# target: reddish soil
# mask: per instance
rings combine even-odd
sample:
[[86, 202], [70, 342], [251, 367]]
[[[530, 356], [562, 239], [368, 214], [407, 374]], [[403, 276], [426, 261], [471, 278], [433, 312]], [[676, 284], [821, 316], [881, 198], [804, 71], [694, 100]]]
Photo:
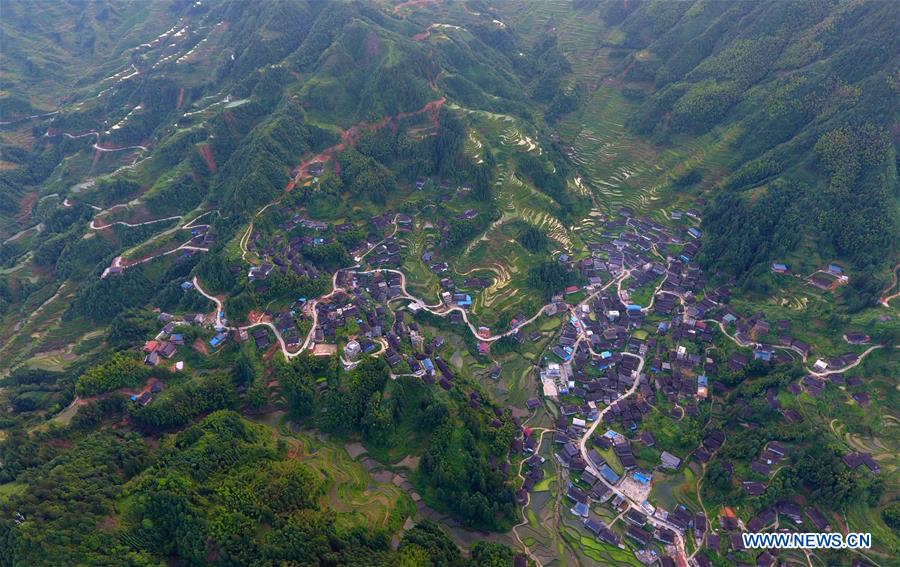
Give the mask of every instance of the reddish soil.
[[36, 192], [28, 192], [20, 199], [19, 206], [19, 211], [16, 218], [20, 220], [29, 217], [31, 214], [32, 208], [36, 200], [37, 196]]
[[217, 167], [212, 154], [210, 146], [207, 144], [203, 144], [198, 146], [198, 150], [201, 156], [202, 156], [210, 171], [210, 173], [215, 174], [217, 170]]
[[179, 110], [181, 109], [183, 103], [184, 93], [184, 87], [180, 87], [179, 93], [176, 105], [176, 109]]
[[98, 529], [106, 533], [111, 533], [115, 532], [119, 525], [119, 517], [115, 514], [111, 514], [108, 516], [98, 524]]
[[229, 130], [234, 138], [236, 139], [240, 138], [240, 134], [236, 126], [235, 121], [233, 114], [229, 109], [225, 109], [223, 115], [229, 128]]
[[275, 354], [281, 350], [277, 346], [277, 341], [273, 344], [267, 350], [264, 354], [262, 358], [264, 362], [268, 365], [271, 361]]
[[208, 356], [209, 352], [205, 342], [198, 338], [193, 344], [193, 348], [205, 356]]
[[[158, 378], [154, 377], [149, 377], [142, 388], [138, 389], [126, 387], [119, 388], [115, 390], [93, 396], [85, 397], [77, 397], [74, 403], [78, 406], [82, 406], [92, 402], [104, 399], [114, 394], [122, 394], [128, 396], [135, 395], [139, 395], [146, 391], [150, 391], [153, 385], [162, 381]], [[69, 441], [65, 440], [55, 440], [60, 443], [59, 447], [67, 448], [71, 445]], [[53, 444], [53, 441], [48, 442]]]
[[247, 320], [250, 324], [254, 324], [265, 321], [269, 321], [269, 318], [263, 313], [259, 311], [252, 310], [248, 312]]
[[[445, 96], [428, 103], [418, 110], [385, 117], [374, 123], [361, 122], [340, 133], [341, 142], [324, 150], [320, 153], [300, 163], [298, 167], [298, 174], [292, 181], [287, 184], [286, 191], [292, 190], [295, 186], [297, 181], [310, 178], [309, 167], [316, 163], [327, 163], [337, 154], [347, 147], [354, 147], [363, 132], [376, 131], [387, 126], [396, 130], [399, 126], [399, 121], [417, 115], [428, 114], [431, 122], [431, 127], [436, 128], [439, 124], [440, 109], [446, 101]], [[340, 173], [336, 163], [336, 172]]]
[[[182, 245], [173, 242], [174, 246], [162, 247], [152, 249], [149, 253], [141, 258], [135, 259], [128, 259], [122, 258], [119, 265], [124, 268], [126, 268], [143, 262], [149, 258], [154, 258], [170, 252]], [[106, 234], [113, 234], [111, 233], [103, 233]]]
[[394, 6], [393, 10], [396, 14], [404, 8], [422, 6], [430, 4], [435, 4], [440, 2], [440, 0], [407, 0]]
[[122, 392], [131, 395], [135, 395], [139, 396], [145, 392], [149, 392], [154, 385], [162, 381], [158, 378], [154, 377], [150, 377], [145, 384], [143, 388], [139, 391], [134, 391], [126, 389], [123, 389]]
[[97, 164], [100, 159], [103, 152], [99, 151], [100, 150], [95, 150], [93, 159], [91, 165], [90, 171], [93, 172], [96, 167]]
[[72, 447], [71, 441], [64, 439], [51, 439], [47, 441], [47, 444], [55, 448], [68, 449]]

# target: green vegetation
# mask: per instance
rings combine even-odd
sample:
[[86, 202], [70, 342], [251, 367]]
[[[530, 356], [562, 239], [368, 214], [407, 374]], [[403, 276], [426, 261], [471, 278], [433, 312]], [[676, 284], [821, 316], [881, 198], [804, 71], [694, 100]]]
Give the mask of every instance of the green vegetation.
[[541, 292], [545, 299], [549, 299], [553, 294], [562, 292], [565, 287], [574, 283], [577, 279], [576, 275], [567, 271], [561, 263], [552, 261], [547, 261], [536, 266], [529, 271], [527, 282], [530, 286]]
[[[118, 0], [63, 4], [4, 3], [0, 152], [0, 564], [509, 566], [515, 552], [556, 564], [639, 564], [632, 541], [620, 548], [598, 542], [569, 511], [554, 432], [582, 415], [590, 392], [601, 410], [623, 391], [609, 426], [625, 433], [639, 467], [655, 471], [650, 502], [671, 512], [679, 503], [714, 516], [727, 505], [744, 521], [784, 499], [819, 507], [837, 530], [872, 528], [872, 562], [887, 563], [900, 550], [897, 468], [897, 267], [896, 6], [887, 2], [652, 2], [533, 0], [518, 2], [179, 2], [165, 5]], [[572, 344], [572, 387], [556, 401], [540, 397], [538, 371]], [[525, 427], [541, 438], [542, 472], [522, 510], [515, 496], [531, 466], [521, 448]], [[627, 390], [625, 351], [644, 357], [650, 386]], [[178, 346], [154, 368], [143, 363], [142, 345], [156, 336]], [[768, 475], [758, 472], [762, 450], [775, 440], [788, 450]], [[592, 501], [592, 512], [622, 536], [622, 523], [609, 505]], [[849, 553], [785, 556], [784, 560], [849, 564]], [[846, 372], [814, 373], [810, 368], [820, 358], [833, 369], [848, 366], [870, 346], [879, 347]], [[695, 452], [716, 431], [725, 439], [703, 464]], [[517, 328], [559, 294], [568, 306]], [[650, 307], [609, 320], [628, 290], [628, 302]], [[716, 565], [756, 558], [701, 550]], [[657, 468], [663, 450], [683, 459], [676, 471]], [[625, 471], [615, 451], [596, 449], [618, 474]], [[706, 394], [693, 391], [701, 372], [710, 379]], [[763, 494], [749, 496], [746, 480], [763, 482]], [[852, 452], [875, 460], [851, 469]], [[641, 432], [653, 433], [655, 445], [641, 445]], [[614, 350], [611, 362], [587, 353]], [[814, 281], [832, 263], [830, 282]]]
[[77, 379], [76, 390], [79, 396], [87, 397], [106, 392], [125, 386], [136, 386], [149, 374], [148, 369], [139, 358], [119, 353], [114, 353], [106, 360], [101, 363], [90, 368]]

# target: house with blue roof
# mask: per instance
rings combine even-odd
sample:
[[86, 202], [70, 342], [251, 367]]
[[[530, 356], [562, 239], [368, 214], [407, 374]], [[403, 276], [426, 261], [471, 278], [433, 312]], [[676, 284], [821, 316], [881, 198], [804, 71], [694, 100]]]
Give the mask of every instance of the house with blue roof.
[[641, 484], [645, 485], [650, 483], [652, 479], [652, 476], [647, 475], [639, 471], [635, 471], [632, 476], [635, 480]]
[[755, 350], [754, 353], [754, 360], [761, 360], [765, 362], [770, 362], [773, 355], [772, 351], [764, 350]]
[[210, 338], [209, 344], [214, 347], [217, 347], [223, 343], [227, 340], [227, 333], [220, 332], [215, 335], [211, 340]]
[[589, 514], [589, 506], [585, 503], [579, 502], [570, 510], [574, 514], [586, 518]]
[[194, 287], [193, 283], [189, 281], [185, 281], [180, 284], [181, 289], [184, 291], [188, 291], [193, 289]]
[[599, 471], [602, 477], [609, 483], [614, 485], [618, 483], [620, 479], [619, 475], [614, 472], [609, 466], [609, 465], [605, 463], [599, 467]]

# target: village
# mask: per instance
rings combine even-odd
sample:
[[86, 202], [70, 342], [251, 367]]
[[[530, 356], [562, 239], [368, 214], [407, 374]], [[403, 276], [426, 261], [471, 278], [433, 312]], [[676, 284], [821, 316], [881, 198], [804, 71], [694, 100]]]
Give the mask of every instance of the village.
[[[658, 446], [656, 424], [665, 423], [671, 435], [686, 434], [688, 425], [709, 419], [713, 397], [727, 392], [718, 375], [743, 371], [751, 363], [773, 365], [812, 360], [811, 345], [791, 336], [790, 321], [769, 321], [761, 314], [742, 315], [730, 307], [728, 286], [707, 290], [706, 278], [695, 261], [703, 235], [693, 226], [678, 225], [674, 230], [624, 208], [607, 220], [580, 260], [561, 253], [554, 258], [583, 283], [565, 288], [535, 314], [517, 313], [506, 329], [491, 329], [472, 320], [472, 299], [492, 282], [485, 278], [456, 276], [450, 259], [441, 259], [437, 247], [421, 253], [421, 260], [440, 280], [440, 295], [431, 299], [411, 296], [402, 267], [415, 221], [411, 214], [386, 211], [370, 219], [366, 236], [349, 250], [356, 265], [328, 272], [302, 257], [303, 248], [324, 246], [339, 235], [358, 231], [359, 227], [345, 223], [334, 226], [283, 210], [282, 235], [267, 239], [248, 233], [246, 250], [260, 259], [248, 269], [232, 266], [255, 290], [265, 292], [273, 273], [291, 273], [311, 279], [329, 277], [330, 291], [317, 298], [298, 297], [283, 309], [265, 310], [244, 326], [229, 326], [221, 300], [206, 293], [197, 279], [182, 283], [184, 293], [199, 292], [217, 304], [214, 314], [159, 315], [163, 329], [143, 347], [146, 365], [171, 364], [180, 371], [184, 362], [171, 362], [185, 343], [181, 326], [205, 328], [203, 351], [223, 348], [230, 342], [252, 341], [261, 352], [278, 347], [287, 359], [307, 351], [315, 356], [337, 356], [345, 370], [353, 369], [364, 356], [383, 356], [393, 377], [411, 376], [449, 392], [455, 380], [444, 332], [460, 333], [473, 339], [478, 355], [490, 364], [492, 379], [499, 379], [504, 368], [491, 354], [491, 344], [506, 337], [523, 344], [543, 339], [545, 334], [528, 328], [541, 317], [560, 321], [535, 373], [540, 388], [525, 403], [527, 412], [548, 411], [556, 420], [551, 439], [555, 463], [540, 455], [543, 436], [516, 419], [518, 433], [510, 449], [512, 458], [522, 458], [518, 502], [527, 507], [533, 489], [558, 466], [565, 480], [570, 519], [598, 541], [634, 550], [640, 562], [670, 564], [691, 557], [699, 566], [710, 564], [699, 548], [741, 550], [739, 533], [751, 524], [762, 530], [782, 514], [799, 526], [805, 517], [822, 532], [830, 527], [817, 508], [785, 500], [744, 522], [726, 513], [713, 519], [680, 504], [671, 508], [653, 500], [654, 485], [694, 462], [703, 467], [728, 440], [711, 422], [700, 431], [697, 445], [672, 452]], [[826, 380], [853, 388], [861, 385], [860, 378], [845, 378], [843, 370], [859, 363], [861, 355], [849, 352], [841, 356], [814, 360], [806, 376], [786, 389], [793, 394], [820, 395]], [[789, 451], [775, 440], [766, 444], [739, 484], [748, 496], [759, 496]], [[879, 472], [879, 464], [866, 452], [846, 453], [845, 466]], [[790, 423], [804, 419], [793, 409], [783, 410], [774, 389], [768, 390], [767, 402]], [[868, 336], [853, 331], [845, 336], [847, 344], [866, 344]], [[853, 392], [852, 399], [863, 407], [869, 402], [866, 392]], [[134, 399], [141, 405], [151, 403], [154, 392], [146, 391]], [[776, 557], [768, 552], [759, 557], [758, 565], [773, 565]], [[470, 403], [480, 404], [478, 392], [469, 392]], [[469, 208], [461, 216], [471, 218], [478, 214]]]

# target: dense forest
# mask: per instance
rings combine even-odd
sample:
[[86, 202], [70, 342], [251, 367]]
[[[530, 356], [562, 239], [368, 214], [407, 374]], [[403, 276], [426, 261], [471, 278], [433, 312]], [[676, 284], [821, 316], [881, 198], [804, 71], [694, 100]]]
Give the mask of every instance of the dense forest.
[[650, 89], [629, 127], [664, 144], [674, 144], [680, 134], [696, 135], [738, 126], [741, 131], [732, 144], [734, 171], [716, 186], [715, 199], [704, 223], [711, 244], [704, 245], [704, 266], [741, 277], [795, 252], [804, 234], [813, 237], [822, 255], [844, 257], [861, 271], [879, 270], [896, 250], [898, 178], [889, 133], [898, 88], [892, 75], [897, 53], [897, 36], [891, 23], [897, 16], [891, 3], [874, 2], [835, 5], [825, 1], [806, 3], [789, 2], [695, 3], [606, 2], [594, 6], [608, 24], [616, 25], [626, 34], [622, 45], [653, 56], [623, 60], [620, 66], [626, 80]]
[[[543, 0], [501, 4], [475, 0], [436, 2], [174, 0], [41, 3], [7, 0], [0, 23], [0, 347], [0, 565], [321, 565], [497, 567], [552, 563], [616, 564], [635, 544], [607, 545], [582, 529], [585, 519], [602, 520], [621, 536], [623, 522], [597, 501], [584, 518], [570, 513], [566, 489], [585, 490], [591, 477], [556, 458], [567, 443], [590, 442], [589, 415], [621, 400], [602, 425], [621, 432], [657, 485], [648, 498], [665, 510], [668, 498], [713, 515], [725, 505], [747, 518], [790, 500], [827, 510], [841, 531], [869, 519], [890, 553], [900, 526], [893, 461], [880, 455], [883, 474], [847, 464], [848, 450], [891, 450], [896, 291], [900, 188], [897, 147], [898, 4], [878, 1]], [[571, 354], [572, 383], [555, 396], [538, 379], [551, 357]], [[752, 468], [772, 441], [791, 448], [771, 476]], [[629, 383], [586, 399], [631, 372], [618, 350], [643, 360]], [[811, 277], [834, 262], [835, 285], [808, 290]], [[714, 428], [728, 440], [704, 461], [698, 451]], [[662, 448], [682, 458], [673, 474], [658, 468]], [[756, 557], [704, 551], [719, 566]], [[766, 482], [761, 495], [747, 494], [746, 481]], [[524, 490], [527, 473], [543, 479], [538, 490]], [[821, 381], [821, 396], [797, 385]]]

